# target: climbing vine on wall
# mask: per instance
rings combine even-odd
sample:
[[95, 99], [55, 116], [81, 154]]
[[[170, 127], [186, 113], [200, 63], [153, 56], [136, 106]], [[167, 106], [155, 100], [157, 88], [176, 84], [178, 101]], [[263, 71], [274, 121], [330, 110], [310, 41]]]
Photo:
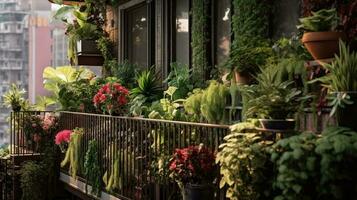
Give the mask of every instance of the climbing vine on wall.
[[232, 27], [233, 37], [229, 67], [241, 72], [245, 72], [254, 73], [260, 66], [264, 64], [265, 60], [269, 56], [270, 46], [267, 39], [269, 38], [270, 34], [271, 14], [273, 7], [273, 0], [233, 0], [233, 6]]
[[193, 71], [192, 78], [195, 82], [197, 87], [203, 87], [204, 83], [208, 66], [207, 47], [208, 37], [208, 33], [207, 29], [208, 21], [209, 1], [203, 0], [192, 0], [192, 7], [191, 11], [192, 17], [192, 41], [191, 45], [192, 51], [192, 63]]

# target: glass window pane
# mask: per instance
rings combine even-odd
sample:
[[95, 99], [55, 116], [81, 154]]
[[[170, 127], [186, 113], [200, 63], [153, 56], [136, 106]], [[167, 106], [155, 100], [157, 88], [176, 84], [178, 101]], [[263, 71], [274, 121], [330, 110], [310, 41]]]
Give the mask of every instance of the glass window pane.
[[230, 24], [231, 19], [230, 14], [231, 16], [231, 10], [230, 6], [231, 2], [230, 0], [220, 0], [218, 1], [217, 2], [217, 11], [216, 38], [217, 43], [216, 46], [216, 53], [217, 63], [215, 64], [220, 64], [225, 61], [228, 57], [230, 49], [230, 40], [231, 34], [230, 36], [231, 29]]
[[189, 37], [189, 1], [187, 0], [177, 0], [176, 7], [176, 62], [177, 62], [189, 65], [189, 50], [190, 46]]
[[127, 50], [128, 59], [131, 63], [139, 65], [140, 67], [147, 68], [148, 62], [148, 41], [147, 36], [148, 30], [147, 7], [148, 6], [145, 5], [129, 10], [126, 15], [127, 19], [127, 23], [128, 27], [127, 28], [128, 32], [127, 37], [128, 46]]

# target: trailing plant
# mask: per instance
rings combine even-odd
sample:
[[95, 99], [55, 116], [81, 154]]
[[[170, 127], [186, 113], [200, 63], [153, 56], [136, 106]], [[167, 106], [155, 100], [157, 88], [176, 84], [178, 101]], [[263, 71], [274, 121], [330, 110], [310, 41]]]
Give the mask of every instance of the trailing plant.
[[220, 188], [227, 187], [226, 197], [233, 200], [273, 199], [272, 186], [272, 181], [274, 177], [273, 165], [270, 159], [270, 155], [269, 150], [273, 142], [266, 141], [263, 136], [263, 135], [254, 131], [255, 127], [256, 127], [255, 122], [244, 122], [230, 127], [231, 133], [224, 138], [224, 143], [219, 146], [220, 150], [217, 155], [216, 161], [220, 166], [220, 173], [222, 176], [220, 184]]
[[171, 71], [165, 81], [169, 87], [176, 87], [177, 89], [174, 94], [173, 98], [174, 100], [186, 98], [188, 93], [192, 91], [193, 87], [190, 71], [191, 73], [191, 71], [187, 65], [185, 65], [177, 63], [171, 63]]
[[47, 180], [47, 175], [46, 170], [43, 165], [40, 164], [33, 161], [27, 161], [22, 167], [20, 171], [20, 184], [22, 191], [22, 195], [21, 200], [43, 200], [47, 199], [46, 196], [46, 189], [43, 188], [46, 186]]
[[356, 80], [357, 72], [357, 52], [351, 52], [347, 46], [340, 40], [340, 56], [335, 56], [335, 60], [330, 64], [325, 64], [322, 66], [330, 72], [327, 75], [310, 81], [310, 83], [321, 82], [323, 87], [327, 88], [330, 92], [328, 98], [329, 102], [329, 106], [332, 106], [332, 109], [330, 113], [331, 116], [335, 114], [338, 108], [345, 108], [346, 105], [354, 104], [348, 92], [353, 92], [357, 91], [357, 78]]
[[207, 31], [209, 20], [208, 14], [209, 10], [209, 6], [208, 1], [197, 0], [193, 0], [192, 3], [191, 13], [192, 17], [192, 41], [191, 45], [192, 51], [192, 79], [196, 81], [194, 81], [195, 87], [200, 87], [204, 86], [207, 75], [206, 73], [208, 69], [207, 45], [208, 40], [208, 31]]
[[[84, 169], [84, 174], [85, 172], [86, 179], [91, 186], [92, 187], [91, 194], [93, 194], [96, 196], [100, 196], [101, 192], [101, 184], [102, 186], [101, 177], [101, 170], [99, 160], [98, 149], [98, 145], [97, 141], [93, 140], [92, 139], [89, 143], [88, 149], [85, 156]], [[87, 190], [87, 183], [86, 185], [86, 192]]]
[[[66, 25], [66, 33], [68, 36], [68, 56], [72, 65], [77, 65], [77, 42], [81, 40], [88, 39], [98, 40], [100, 38], [106, 35], [105, 31], [103, 30], [106, 20], [106, 0], [92, 1], [94, 0], [85, 0], [84, 5], [80, 6], [64, 6], [58, 10], [54, 16], [55, 19], [62, 20]], [[75, 17], [72, 21], [70, 16]], [[61, 4], [64, 2], [56, 2]]]
[[113, 165], [112, 163], [110, 173], [106, 171], [102, 179], [107, 191], [112, 192], [116, 190], [120, 190], [129, 185], [123, 185], [124, 181], [124, 177], [129, 177], [130, 180], [134, 179], [135, 175], [135, 161], [134, 152], [131, 152], [130, 149], [123, 148], [119, 149], [113, 144], [108, 147], [106, 154], [109, 155], [113, 155], [114, 161]]
[[331, 31], [335, 31], [337, 28], [340, 22], [337, 12], [335, 8], [333, 8], [328, 10], [327, 9], [323, 9], [316, 12], [312, 12], [312, 16], [299, 19], [301, 24], [297, 28], [308, 32], [316, 32]]
[[70, 137], [70, 141], [65, 156], [64, 160], [61, 163], [61, 167], [65, 167], [68, 163], [69, 165], [69, 173], [72, 177], [76, 179], [77, 174], [81, 172], [83, 168], [83, 158], [81, 145], [83, 136], [84, 134], [84, 129], [82, 128], [75, 128], [72, 133]]
[[22, 91], [16, 84], [12, 84], [10, 87], [10, 88], [3, 96], [3, 105], [9, 108], [11, 107], [13, 111], [20, 111], [22, 107], [25, 102], [24, 96], [26, 92], [23, 88]]
[[315, 152], [317, 135], [310, 133], [303, 133], [277, 142], [273, 147], [272, 150], [271, 158], [275, 165], [277, 170], [276, 180], [274, 182], [274, 187], [280, 192], [276, 199], [286, 199], [290, 200], [297, 199], [304, 199], [309, 200], [318, 199], [318, 193], [316, 192], [319, 184], [319, 159]]
[[289, 81], [283, 81], [279, 79], [278, 74], [279, 68], [272, 66], [262, 70], [262, 72], [257, 76], [258, 84], [254, 84], [249, 86], [241, 86], [240, 90], [241, 90], [243, 97], [247, 99], [245, 106], [246, 108], [244, 114], [246, 118], [255, 118], [257, 117], [263, 119], [285, 119], [288, 117], [293, 117], [296, 112], [297, 112], [300, 105], [301, 96], [301, 91], [295, 88], [291, 87], [293, 82]]
[[145, 102], [147, 103], [151, 103], [157, 100], [159, 100], [162, 95], [162, 91], [160, 86], [158, 77], [155, 73], [153, 68], [146, 70], [136, 75], [137, 86], [131, 90], [131, 95], [133, 99], [139, 95], [143, 95], [146, 99]]

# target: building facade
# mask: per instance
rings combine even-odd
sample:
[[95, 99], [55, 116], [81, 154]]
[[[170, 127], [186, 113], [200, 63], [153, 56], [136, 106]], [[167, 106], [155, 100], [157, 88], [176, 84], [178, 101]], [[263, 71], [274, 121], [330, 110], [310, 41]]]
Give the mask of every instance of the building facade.
[[2, 96], [9, 88], [13, 82], [21, 88], [28, 88], [28, 14], [29, 5], [27, 0], [0, 0], [0, 95], [1, 99], [0, 112], [0, 138], [3, 138], [6, 134], [8, 125], [7, 118], [9, 110], [2, 105]]

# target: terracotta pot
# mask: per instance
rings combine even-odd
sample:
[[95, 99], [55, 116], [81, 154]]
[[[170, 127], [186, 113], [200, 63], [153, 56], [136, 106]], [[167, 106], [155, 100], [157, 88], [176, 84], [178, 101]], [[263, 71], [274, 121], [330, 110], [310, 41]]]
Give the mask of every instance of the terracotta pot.
[[308, 32], [303, 35], [302, 41], [304, 45], [315, 60], [319, 60], [323, 59], [334, 58], [334, 55], [339, 53], [339, 41], [340, 39], [344, 40], [346, 35], [342, 32]]
[[241, 72], [235, 71], [234, 74], [235, 77], [234, 77], [237, 84], [239, 84], [246, 85], [251, 83], [253, 79], [252, 75], [250, 73], [246, 72]]

